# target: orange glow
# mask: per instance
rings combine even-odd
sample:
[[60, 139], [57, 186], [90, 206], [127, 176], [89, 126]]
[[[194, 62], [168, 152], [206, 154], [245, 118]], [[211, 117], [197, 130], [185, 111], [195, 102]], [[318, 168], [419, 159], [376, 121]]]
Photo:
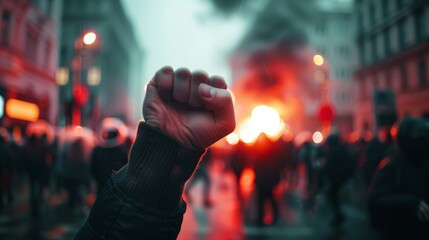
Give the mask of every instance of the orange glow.
[[246, 119], [241, 125], [239, 129], [239, 136], [242, 141], [246, 143], [250, 143], [254, 142], [261, 133], [265, 133], [270, 139], [276, 139], [280, 137], [286, 125], [281, 119], [279, 114], [277, 110], [271, 107], [264, 105], [259, 105], [253, 109], [251, 115], [250, 119]]
[[11, 118], [27, 121], [33, 122], [37, 120], [39, 117], [40, 111], [39, 113], [39, 108], [36, 104], [28, 102], [15, 99], [10, 99], [6, 102], [5, 111], [7, 116]]
[[85, 45], [90, 45], [94, 44], [97, 38], [97, 35], [93, 32], [87, 32], [83, 37], [83, 41]]
[[316, 54], [318, 55], [314, 55], [313, 60], [314, 64], [318, 66], [319, 66], [323, 65], [324, 61], [324, 58], [320, 55]]
[[239, 137], [237, 133], [233, 133], [229, 134], [226, 138], [227, 142], [231, 145], [236, 145], [239, 141]]
[[246, 192], [250, 192], [253, 188], [254, 178], [255, 180], [255, 174], [253, 170], [253, 169], [249, 168], [245, 168], [242, 172], [239, 183], [242, 191]]
[[16, 125], [13, 129], [12, 136], [14, 140], [14, 141], [19, 142], [21, 141], [22, 132], [21, 127], [17, 126]]

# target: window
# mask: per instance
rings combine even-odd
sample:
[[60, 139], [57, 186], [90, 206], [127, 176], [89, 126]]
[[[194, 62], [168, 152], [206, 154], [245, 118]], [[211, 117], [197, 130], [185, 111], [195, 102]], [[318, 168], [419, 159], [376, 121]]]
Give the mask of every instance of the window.
[[391, 53], [391, 48], [390, 33], [389, 29], [387, 29], [383, 32], [384, 48], [384, 54], [387, 58]]
[[396, 6], [399, 11], [403, 6], [404, 1], [402, 0], [396, 0]]
[[389, 1], [387, 0], [382, 0], [381, 5], [381, 9], [383, 18], [386, 18], [388, 14]]
[[369, 7], [369, 15], [370, 25], [374, 24], [375, 22], [375, 7], [374, 3], [371, 3]]
[[426, 66], [426, 63], [424, 58], [423, 58], [419, 61], [418, 66], [419, 85], [421, 87], [425, 87], [427, 84]]
[[348, 57], [349, 55], [349, 48], [345, 46], [339, 46], [337, 52], [338, 50], [338, 54], [343, 57]]
[[9, 43], [10, 32], [11, 26], [11, 12], [7, 11], [4, 11], [1, 16], [0, 27], [0, 44], [4, 45], [8, 45]]
[[402, 19], [398, 24], [398, 33], [399, 45], [399, 49], [404, 50], [406, 46], [406, 42], [405, 25], [406, 23], [404, 19]]
[[52, 44], [48, 41], [45, 42], [44, 51], [45, 51], [44, 54], [44, 61], [43, 66], [44, 64], [45, 69], [49, 69], [51, 66], [50, 67], [51, 60], [52, 48]]
[[389, 69], [387, 69], [385, 74], [385, 78], [386, 88], [391, 89], [393, 88], [392, 83], [392, 77], [391, 70]]
[[400, 69], [401, 86], [402, 91], [406, 91], [408, 88], [408, 75], [406, 65], [402, 65]]
[[25, 47], [25, 54], [28, 60], [33, 62], [34, 64], [36, 60], [37, 47], [38, 39], [38, 34], [29, 26], [28, 25], [26, 30]]
[[374, 62], [378, 60], [377, 51], [377, 38], [374, 36], [371, 40], [371, 45], [372, 61], [370, 62]]
[[364, 29], [363, 28], [363, 17], [361, 12], [358, 12], [357, 15], [357, 26], [358, 30]]
[[359, 52], [360, 62], [363, 67], [366, 63], [365, 46], [362, 42], [360, 43], [359, 44]]
[[321, 35], [324, 35], [326, 31], [326, 26], [322, 24], [318, 25], [317, 25], [315, 30], [316, 30], [317, 33]]
[[47, 3], [48, 7], [47, 5], [47, 15], [52, 18], [53, 14], [54, 7], [53, 3], [54, 5], [54, 1], [52, 0], [48, 0]]
[[421, 10], [417, 12], [416, 13], [414, 17], [415, 23], [415, 28], [416, 38], [417, 42], [421, 42], [424, 40], [425, 36], [425, 27], [426, 29], [425, 22], [425, 15], [422, 13], [425, 13]]

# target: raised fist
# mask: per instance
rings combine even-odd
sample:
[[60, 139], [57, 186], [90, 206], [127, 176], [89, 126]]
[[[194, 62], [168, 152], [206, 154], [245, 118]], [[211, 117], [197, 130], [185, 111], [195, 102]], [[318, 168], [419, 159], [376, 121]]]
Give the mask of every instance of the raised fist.
[[169, 66], [165, 66], [157, 72], [147, 86], [146, 94], [143, 105], [143, 115], [146, 123], [161, 130], [161, 131], [189, 147], [197, 149], [203, 149], [208, 147], [231, 132], [235, 129], [235, 121], [234, 110], [231, 95], [227, 90], [227, 86], [223, 78], [216, 76], [209, 77], [205, 72], [198, 71], [191, 73], [188, 69], [180, 68], [175, 71]]

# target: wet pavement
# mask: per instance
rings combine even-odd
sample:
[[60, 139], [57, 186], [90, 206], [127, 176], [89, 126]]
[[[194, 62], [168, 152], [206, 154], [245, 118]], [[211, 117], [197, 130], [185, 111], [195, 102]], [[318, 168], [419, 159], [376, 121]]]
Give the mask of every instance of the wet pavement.
[[[242, 239], [255, 240], [264, 239], [268, 240], [293, 239], [301, 240], [308, 239], [345, 239], [349, 240], [360, 239], [372, 240], [379, 239], [378, 235], [369, 225], [367, 214], [365, 210], [365, 199], [362, 189], [356, 181], [347, 185], [344, 194], [344, 202], [343, 209], [347, 219], [341, 228], [332, 227], [330, 223], [332, 215], [328, 204], [322, 195], [318, 197], [314, 211], [308, 211], [303, 208], [304, 182], [304, 177], [300, 175], [298, 183], [292, 187], [284, 182], [276, 189], [276, 196], [279, 202], [280, 220], [269, 226], [260, 226], [253, 224], [256, 215], [254, 199], [254, 188], [244, 188], [242, 201], [238, 200], [234, 177], [232, 173], [224, 172], [215, 163], [210, 172], [212, 183], [210, 194], [214, 205], [210, 207], [204, 207], [202, 198], [203, 186], [202, 182], [197, 183], [189, 192], [189, 196], [192, 200], [192, 204], [188, 204], [188, 209], [184, 217], [184, 222], [178, 240], [219, 240], [238, 240]], [[72, 239], [85, 220], [89, 207], [81, 207], [70, 209], [66, 206], [66, 194], [47, 196], [39, 218], [31, 218], [29, 209], [24, 192], [20, 198], [15, 201], [12, 208], [0, 215], [0, 239], [39, 240], [65, 240]], [[270, 213], [266, 219], [269, 221]]]

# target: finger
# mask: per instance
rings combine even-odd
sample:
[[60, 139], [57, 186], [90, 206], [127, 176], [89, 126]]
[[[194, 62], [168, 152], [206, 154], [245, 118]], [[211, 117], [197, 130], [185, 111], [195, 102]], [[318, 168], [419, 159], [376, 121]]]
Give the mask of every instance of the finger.
[[201, 84], [199, 87], [199, 92], [201, 96], [202, 102], [204, 107], [208, 109], [213, 111], [215, 121], [217, 122], [217, 126], [221, 128], [222, 131], [221, 134], [227, 135], [235, 129], [235, 117], [234, 110], [232, 102], [232, 98], [228, 90], [216, 88], [206, 84]]
[[209, 79], [207, 73], [201, 71], [197, 71], [192, 73], [191, 82], [191, 88], [189, 97], [188, 102], [189, 105], [194, 107], [198, 107], [202, 106], [201, 99], [199, 92], [199, 85], [202, 83], [208, 84], [209, 83]]
[[191, 75], [190, 71], [186, 68], [181, 68], [177, 70], [176, 70], [174, 74], [174, 84], [172, 96], [174, 100], [181, 103], [185, 103], [188, 101], [190, 92], [191, 79]]
[[213, 75], [215, 76], [211, 76], [209, 80], [209, 85], [214, 87], [217, 88], [223, 89], [227, 89], [227, 85], [223, 78], [221, 76]]
[[162, 98], [167, 99], [167, 100], [171, 98], [171, 94], [173, 89], [173, 70], [170, 66], [166, 66], [157, 72], [156, 79], [157, 84], [159, 93]]

